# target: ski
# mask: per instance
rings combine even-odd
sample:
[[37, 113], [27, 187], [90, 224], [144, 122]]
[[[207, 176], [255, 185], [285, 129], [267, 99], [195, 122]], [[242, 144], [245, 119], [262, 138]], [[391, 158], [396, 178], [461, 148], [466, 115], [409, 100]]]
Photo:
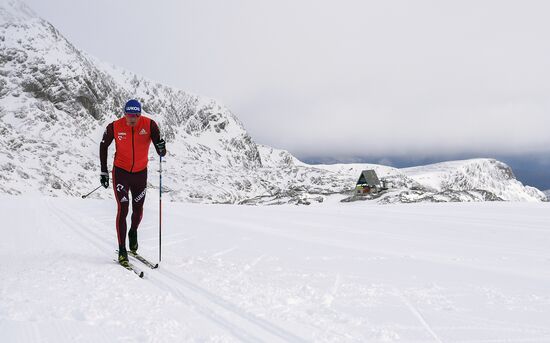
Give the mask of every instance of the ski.
[[128, 254], [132, 257], [146, 265], [148, 267], [152, 269], [155, 269], [159, 267], [158, 263], [153, 263], [147, 260], [147, 259], [140, 255], [136, 252], [129, 251]]
[[113, 260], [113, 261], [121, 266], [126, 269], [133, 272], [141, 278], [145, 277], [144, 276], [144, 272], [135, 267], [131, 264], [129, 262], [128, 266], [125, 266], [121, 264], [116, 260]]

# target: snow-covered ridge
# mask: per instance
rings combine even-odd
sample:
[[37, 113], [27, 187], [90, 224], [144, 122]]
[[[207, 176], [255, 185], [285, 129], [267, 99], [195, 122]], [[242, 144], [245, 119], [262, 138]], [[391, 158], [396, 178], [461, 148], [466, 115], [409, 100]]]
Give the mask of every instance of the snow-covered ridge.
[[445, 162], [421, 167], [408, 168], [402, 169], [403, 173], [420, 184], [433, 190], [433, 197], [441, 201], [493, 200], [520, 201], [546, 201], [545, 195], [536, 188], [522, 185], [515, 177], [511, 168], [504, 163], [493, 159], [473, 159], [469, 160]]
[[[163, 185], [167, 198], [174, 201], [217, 203], [269, 204], [321, 202], [329, 196], [343, 198], [352, 191], [360, 170], [373, 169], [393, 187], [379, 202], [519, 200], [539, 201], [547, 198], [541, 192], [518, 182], [505, 164], [491, 160], [480, 160], [452, 162], [438, 166], [398, 169], [385, 166], [361, 164], [329, 165], [306, 165], [287, 152], [255, 143], [242, 124], [230, 110], [216, 101], [166, 86], [117, 67], [105, 64], [81, 51], [64, 38], [50, 23], [38, 17], [20, 1], [0, 0], [0, 189], [2, 193], [17, 194], [36, 192], [55, 196], [66, 195], [78, 196], [98, 186], [99, 168], [98, 145], [105, 126], [120, 115], [124, 102], [131, 97], [142, 101], [144, 113], [158, 122], [167, 140], [168, 152]], [[150, 188], [157, 187], [157, 160], [152, 150], [150, 157]], [[113, 197], [110, 191], [100, 190], [93, 196], [100, 198]]]

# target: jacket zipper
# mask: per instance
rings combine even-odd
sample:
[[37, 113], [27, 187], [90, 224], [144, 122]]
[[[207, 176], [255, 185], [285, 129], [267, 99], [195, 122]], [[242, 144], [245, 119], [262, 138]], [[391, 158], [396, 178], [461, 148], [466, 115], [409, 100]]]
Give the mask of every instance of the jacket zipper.
[[130, 172], [134, 171], [133, 170], [134, 162], [135, 158], [134, 145], [134, 127], [132, 127], [132, 166]]

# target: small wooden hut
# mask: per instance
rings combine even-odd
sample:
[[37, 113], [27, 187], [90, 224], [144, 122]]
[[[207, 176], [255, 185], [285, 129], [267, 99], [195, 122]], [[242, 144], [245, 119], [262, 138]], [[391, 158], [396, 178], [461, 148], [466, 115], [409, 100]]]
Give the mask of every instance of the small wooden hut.
[[379, 179], [375, 171], [373, 170], [363, 170], [360, 175], [355, 188], [355, 194], [358, 195], [375, 194], [385, 189]]

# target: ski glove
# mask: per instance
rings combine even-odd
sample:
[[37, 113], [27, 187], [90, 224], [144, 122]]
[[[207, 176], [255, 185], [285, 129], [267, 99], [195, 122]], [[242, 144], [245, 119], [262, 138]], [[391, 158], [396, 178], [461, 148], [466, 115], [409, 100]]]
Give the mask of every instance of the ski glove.
[[164, 156], [166, 153], [166, 144], [164, 139], [160, 139], [156, 144], [155, 142], [156, 149], [160, 156]]
[[101, 184], [104, 188], [108, 188], [109, 186], [109, 177], [108, 173], [102, 173], [101, 176]]

